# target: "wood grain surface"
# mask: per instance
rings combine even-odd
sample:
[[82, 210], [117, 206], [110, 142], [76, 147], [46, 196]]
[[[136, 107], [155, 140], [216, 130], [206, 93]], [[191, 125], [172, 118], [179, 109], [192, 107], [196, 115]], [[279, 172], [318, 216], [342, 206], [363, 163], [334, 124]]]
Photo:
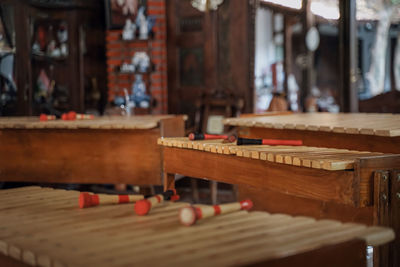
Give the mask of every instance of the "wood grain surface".
[[[178, 215], [180, 208], [188, 204], [166, 202], [154, 208], [148, 216], [135, 216], [132, 205], [102, 206], [83, 210], [78, 207], [78, 192], [36, 187], [27, 187], [0, 191], [0, 253], [21, 262], [35, 266], [130, 266], [135, 265], [152, 266], [156, 265], [171, 266], [216, 266], [248, 265], [261, 262], [266, 264], [298, 255], [309, 253], [307, 260], [313, 259], [314, 251], [321, 254], [321, 249], [345, 246], [353, 252], [345, 261], [352, 262], [360, 262], [360, 255], [367, 245], [378, 246], [393, 240], [394, 234], [390, 228], [378, 227], [366, 227], [365, 225], [327, 220], [318, 221], [309, 217], [294, 217], [283, 214], [272, 214], [264, 212], [254, 212], [240, 211], [203, 220], [194, 226], [188, 227], [180, 225]], [[338, 255], [328, 253], [321, 259], [320, 266], [325, 261], [333, 260]], [[292, 263], [295, 257], [288, 261]], [[363, 244], [356, 240], [363, 240]]]
[[91, 121], [72, 121], [40, 122], [34, 117], [0, 118], [0, 181], [24, 181], [62, 183], [120, 183], [144, 185], [155, 184], [161, 184], [162, 174], [162, 160], [161, 149], [157, 144], [157, 138], [164, 136], [183, 136], [185, 116], [160, 115], [162, 116], [144, 116], [99, 118]]
[[316, 131], [344, 133], [355, 134], [372, 135], [392, 137], [400, 136], [400, 115], [396, 114], [357, 113], [341, 113], [337, 114], [331, 113], [298, 113], [298, 114], [271, 116], [263, 116], [225, 119], [224, 121], [225, 125], [280, 129], [290, 129]]

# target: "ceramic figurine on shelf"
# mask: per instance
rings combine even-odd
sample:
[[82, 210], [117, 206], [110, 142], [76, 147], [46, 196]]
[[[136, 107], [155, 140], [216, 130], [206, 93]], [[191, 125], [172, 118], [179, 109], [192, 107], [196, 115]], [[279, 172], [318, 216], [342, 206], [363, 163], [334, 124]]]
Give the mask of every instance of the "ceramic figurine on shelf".
[[144, 40], [149, 38], [149, 34], [151, 31], [155, 23], [155, 18], [153, 17], [147, 17], [146, 19], [145, 12], [145, 7], [141, 6], [139, 9], [138, 14], [136, 18], [136, 24], [139, 29], [139, 38], [140, 40]]
[[130, 116], [134, 114], [133, 110], [131, 110], [135, 107], [135, 103], [131, 98], [128, 93], [128, 91], [125, 87], [123, 90], [124, 91], [125, 101], [125, 105], [123, 107], [124, 111], [125, 109], [125, 114], [126, 116]]
[[125, 73], [131, 73], [135, 72], [135, 65], [133, 64], [123, 63], [120, 67], [120, 72]]
[[136, 67], [137, 71], [144, 73], [148, 71], [150, 66], [150, 59], [147, 53], [145, 52], [136, 52], [133, 57], [132, 60], [132, 64]]
[[62, 22], [59, 27], [57, 31], [57, 37], [60, 43], [60, 54], [65, 57], [68, 56], [68, 45], [67, 47], [68, 35], [67, 24], [66, 22]]
[[36, 41], [35, 41], [32, 46], [32, 52], [36, 54], [40, 54], [41, 52], [40, 46], [38, 42]]
[[129, 19], [127, 19], [125, 23], [125, 25], [123, 29], [122, 35], [122, 39], [125, 40], [131, 40], [135, 39], [136, 25]]
[[139, 39], [144, 40], [144, 39], [148, 39], [148, 22], [144, 13], [145, 9], [143, 6], [139, 8], [138, 14], [136, 19], [136, 23], [139, 28]]
[[136, 107], [145, 108], [149, 108], [150, 104], [149, 105], [150, 100], [150, 96], [146, 94], [146, 87], [141, 75], [138, 74], [132, 87], [132, 99], [136, 106]]
[[122, 8], [122, 12], [125, 16], [130, 15], [134, 15], [136, 12], [138, 4], [138, 0], [117, 0], [116, 2], [118, 6], [119, 6]]
[[57, 31], [57, 37], [60, 43], [64, 43], [67, 42], [68, 38], [67, 22], [62, 22], [59, 27]]

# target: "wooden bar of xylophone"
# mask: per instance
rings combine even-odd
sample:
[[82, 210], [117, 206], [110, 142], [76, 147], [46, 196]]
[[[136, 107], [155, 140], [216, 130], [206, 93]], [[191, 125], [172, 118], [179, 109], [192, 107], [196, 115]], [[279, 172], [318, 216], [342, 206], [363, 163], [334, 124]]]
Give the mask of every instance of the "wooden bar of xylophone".
[[157, 137], [166, 136], [184, 136], [184, 116], [164, 115], [152, 116], [140, 116], [124, 117], [120, 116], [95, 118], [91, 120], [62, 121], [64, 120], [40, 121], [38, 117], [30, 117], [0, 118], [0, 181], [23, 181], [61, 183], [123, 183], [143, 185], [161, 184], [162, 172], [161, 150], [156, 144]]
[[[282, 212], [294, 215], [306, 215], [321, 218], [337, 219], [348, 222], [359, 222], [371, 225], [389, 225], [394, 228], [398, 236], [400, 235], [400, 197], [386, 195], [386, 199], [381, 196], [382, 191], [390, 187], [393, 193], [400, 192], [400, 180], [392, 179], [389, 185], [389, 174], [393, 177], [400, 177], [400, 155], [377, 152], [359, 151], [343, 149], [301, 146], [238, 146], [234, 143], [226, 143], [222, 140], [191, 141], [186, 138], [159, 138], [158, 143], [163, 146], [165, 179], [164, 184], [165, 189], [170, 189], [174, 187], [174, 175], [177, 174], [235, 184], [239, 187], [240, 199], [252, 198], [256, 209], [261, 209], [271, 212]], [[396, 250], [400, 239], [396, 239], [390, 250], [397, 260]], [[387, 200], [390, 196], [393, 199], [389, 209]], [[383, 220], [385, 213], [387, 217]]]
[[195, 226], [187, 227], [180, 224], [178, 216], [179, 210], [188, 204], [165, 202], [155, 207], [148, 216], [138, 216], [134, 214], [132, 205], [99, 206], [91, 209], [79, 209], [77, 201], [80, 192], [36, 187], [0, 190], [0, 265], [11, 264], [18, 266], [30, 265], [35, 266], [170, 266], [243, 266], [253, 264], [268, 266], [365, 266], [366, 261], [365, 252], [367, 245], [376, 246], [382, 245], [394, 239], [394, 233], [391, 229], [383, 227], [367, 227], [361, 224], [346, 223], [330, 220], [318, 221], [309, 217], [293, 217], [288, 215], [241, 211], [201, 220]]

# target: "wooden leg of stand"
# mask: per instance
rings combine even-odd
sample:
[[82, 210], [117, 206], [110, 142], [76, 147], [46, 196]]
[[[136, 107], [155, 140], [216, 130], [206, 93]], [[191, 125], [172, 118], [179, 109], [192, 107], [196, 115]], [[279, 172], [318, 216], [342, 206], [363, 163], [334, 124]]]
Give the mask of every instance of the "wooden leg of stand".
[[215, 205], [217, 204], [218, 185], [216, 181], [212, 181], [211, 179], [210, 184], [211, 200], [212, 204]]
[[[389, 226], [389, 204], [388, 200], [389, 192], [389, 172], [385, 171], [378, 171], [374, 173], [374, 210], [375, 224], [382, 226]], [[386, 244], [378, 248], [374, 249], [374, 266], [381, 267], [385, 266], [389, 266], [389, 245]]]
[[197, 179], [191, 178], [190, 179], [191, 183], [191, 187], [193, 200], [194, 203], [199, 203], [199, 196], [198, 183]]
[[164, 174], [164, 182], [163, 180], [164, 186], [164, 191], [170, 190], [171, 189], [175, 189], [175, 174], [165, 173]]
[[118, 183], [120, 184], [115, 184], [114, 187], [116, 191], [126, 191], [127, 189], [127, 185], [125, 184]]

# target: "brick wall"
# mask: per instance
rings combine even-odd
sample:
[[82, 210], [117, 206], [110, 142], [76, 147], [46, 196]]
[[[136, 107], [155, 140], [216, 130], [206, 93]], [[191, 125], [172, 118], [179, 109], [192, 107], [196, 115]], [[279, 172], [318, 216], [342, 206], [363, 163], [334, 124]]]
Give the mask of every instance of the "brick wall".
[[135, 41], [123, 41], [121, 38], [122, 30], [108, 30], [106, 35], [108, 86], [108, 100], [112, 101], [116, 95], [123, 95], [123, 88], [130, 89], [135, 79], [134, 74], [121, 74], [116, 72], [115, 68], [125, 62], [129, 62], [136, 51], [144, 51], [148, 52], [151, 60], [155, 68], [149, 75], [145, 74], [144, 79], [149, 81], [147, 84], [147, 91], [158, 104], [152, 110], [152, 114], [160, 114], [167, 113], [168, 108], [167, 105], [168, 101], [167, 96], [167, 66], [166, 43], [166, 15], [165, 0], [147, 0], [148, 9], [147, 14], [156, 18], [156, 22], [153, 29], [154, 37], [147, 41], [133, 40]]

